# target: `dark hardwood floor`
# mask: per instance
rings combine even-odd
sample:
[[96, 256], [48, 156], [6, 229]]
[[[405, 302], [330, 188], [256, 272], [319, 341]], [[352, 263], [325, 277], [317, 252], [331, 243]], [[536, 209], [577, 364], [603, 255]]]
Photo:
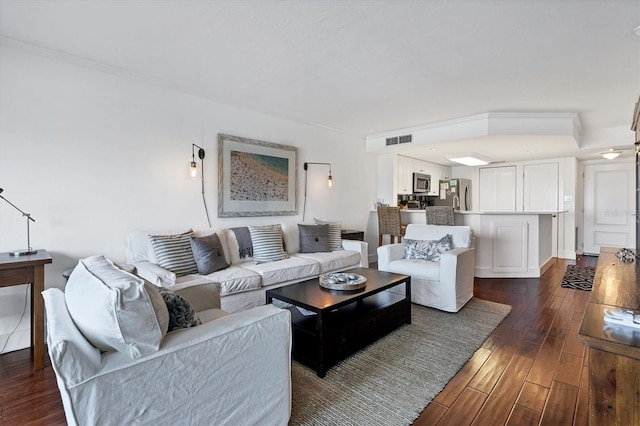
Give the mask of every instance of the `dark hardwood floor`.
[[[561, 288], [560, 284], [566, 265], [574, 261], [557, 260], [541, 279], [475, 279], [475, 297], [511, 305], [513, 310], [468, 362], [418, 418], [415, 425], [584, 425], [588, 424], [586, 351], [577, 339], [577, 332], [584, 309], [590, 296], [589, 292]], [[48, 362], [44, 371], [32, 372], [29, 349], [0, 355], [0, 425], [50, 425], [65, 424], [63, 409], [53, 370]], [[575, 263], [593, 266], [597, 264], [597, 257], [581, 257]]]
[[[475, 297], [512, 305], [512, 312], [491, 335], [484, 344], [422, 413], [414, 425], [588, 425], [588, 379], [586, 350], [576, 337], [591, 292], [561, 288], [560, 284], [567, 264], [575, 262], [556, 260], [551, 268], [539, 279], [476, 279], [474, 293]], [[596, 267], [597, 257], [579, 257], [575, 263]]]

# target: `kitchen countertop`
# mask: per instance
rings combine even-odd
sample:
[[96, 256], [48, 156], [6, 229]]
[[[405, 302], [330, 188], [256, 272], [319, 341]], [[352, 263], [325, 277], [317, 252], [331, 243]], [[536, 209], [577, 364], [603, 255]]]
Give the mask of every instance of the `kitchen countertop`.
[[564, 210], [562, 211], [502, 211], [455, 211], [454, 213], [458, 214], [477, 215], [538, 215], [555, 214], [564, 213], [568, 210]]
[[[561, 211], [453, 211], [457, 214], [472, 215], [531, 215], [536, 214], [540, 215], [547, 214], [555, 214], [564, 213], [569, 210], [563, 210]], [[421, 213], [425, 214], [425, 209], [400, 209], [401, 213]], [[373, 212], [377, 212], [376, 210], [372, 210]]]

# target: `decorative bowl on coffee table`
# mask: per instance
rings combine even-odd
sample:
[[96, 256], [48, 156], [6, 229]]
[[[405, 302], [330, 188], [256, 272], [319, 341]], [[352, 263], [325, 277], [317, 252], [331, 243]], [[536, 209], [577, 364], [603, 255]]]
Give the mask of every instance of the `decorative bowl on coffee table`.
[[366, 278], [361, 275], [346, 272], [344, 273], [334, 273], [322, 275], [319, 278], [319, 282], [320, 286], [327, 289], [347, 291], [360, 289], [366, 286]]

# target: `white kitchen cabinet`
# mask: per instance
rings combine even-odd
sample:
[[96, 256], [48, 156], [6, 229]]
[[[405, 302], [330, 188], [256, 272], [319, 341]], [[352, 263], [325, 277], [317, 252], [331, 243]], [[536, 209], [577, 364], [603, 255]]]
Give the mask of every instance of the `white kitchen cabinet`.
[[450, 172], [450, 168], [445, 166], [420, 160], [414, 160], [413, 165], [414, 172], [427, 174], [431, 176], [431, 185], [429, 193], [426, 195], [435, 196], [439, 196], [439, 180], [449, 177]]
[[450, 167], [439, 165], [435, 165], [434, 172], [432, 175], [432, 182], [430, 194], [428, 195], [439, 196], [439, 181], [451, 178], [451, 171]]
[[413, 194], [413, 158], [397, 155], [397, 171], [396, 184], [397, 194]]
[[527, 220], [520, 220], [506, 219], [502, 216], [496, 216], [497, 220], [491, 220], [490, 225], [492, 252], [492, 263], [491, 272], [495, 274], [527, 273], [528, 269], [528, 253], [529, 243], [528, 239], [529, 233], [528, 224]]
[[558, 210], [559, 168], [557, 161], [556, 163], [528, 164], [523, 166], [523, 211], [554, 211]]
[[505, 166], [503, 167], [488, 167], [479, 169], [479, 210], [490, 212], [498, 211], [511, 212], [516, 211], [516, 166]]

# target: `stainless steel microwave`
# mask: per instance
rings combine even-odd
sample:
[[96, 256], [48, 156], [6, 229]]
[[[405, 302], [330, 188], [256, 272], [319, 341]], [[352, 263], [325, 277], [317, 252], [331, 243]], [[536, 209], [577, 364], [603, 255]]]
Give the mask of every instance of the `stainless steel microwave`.
[[413, 194], [422, 194], [430, 192], [430, 183], [431, 179], [430, 175], [423, 174], [419, 173], [413, 173]]

